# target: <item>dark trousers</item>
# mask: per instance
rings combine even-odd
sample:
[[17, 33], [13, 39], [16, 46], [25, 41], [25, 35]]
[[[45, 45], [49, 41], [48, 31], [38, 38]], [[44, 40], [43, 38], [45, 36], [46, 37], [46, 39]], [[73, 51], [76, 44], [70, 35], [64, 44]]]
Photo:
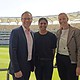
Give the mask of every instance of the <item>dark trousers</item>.
[[13, 75], [12, 74], [13, 80], [29, 80], [30, 74], [29, 72], [29, 74], [25, 74], [25, 76], [23, 73], [23, 76], [19, 78], [17, 78]]
[[53, 61], [51, 60], [39, 60], [38, 62], [35, 70], [36, 80], [51, 80], [52, 79], [53, 67]]
[[70, 57], [68, 56], [62, 55], [58, 53], [56, 57], [57, 66], [59, 75], [61, 80], [78, 80], [78, 76], [76, 76], [76, 70], [77, 64], [75, 63], [72, 64], [70, 60]]
[[25, 80], [23, 76], [19, 78], [17, 78], [13, 75], [12, 74], [13, 80]]
[[21, 69], [23, 76], [19, 78], [16, 78], [13, 73], [12, 77], [13, 75], [13, 80], [29, 80], [31, 71], [31, 62], [29, 62], [31, 61], [27, 62], [25, 67]]

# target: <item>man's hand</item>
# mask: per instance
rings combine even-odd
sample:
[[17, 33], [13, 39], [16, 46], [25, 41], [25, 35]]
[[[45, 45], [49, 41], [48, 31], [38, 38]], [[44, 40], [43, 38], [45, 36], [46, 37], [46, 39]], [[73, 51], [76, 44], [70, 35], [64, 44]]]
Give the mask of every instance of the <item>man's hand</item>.
[[76, 75], [79, 76], [80, 74], [80, 67], [77, 67], [76, 70]]
[[14, 73], [15, 77], [18, 78], [22, 77], [23, 75], [21, 71], [17, 71], [19, 72]]

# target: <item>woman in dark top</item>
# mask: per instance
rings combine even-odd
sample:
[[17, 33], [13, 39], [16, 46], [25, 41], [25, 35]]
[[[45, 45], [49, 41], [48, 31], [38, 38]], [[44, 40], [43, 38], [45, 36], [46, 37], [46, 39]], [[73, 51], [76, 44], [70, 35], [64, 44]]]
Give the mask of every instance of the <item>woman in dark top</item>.
[[39, 31], [34, 34], [35, 40], [35, 53], [36, 51], [35, 56], [35, 68], [36, 66], [35, 70], [36, 80], [51, 80], [52, 79], [53, 67], [53, 61], [55, 52], [56, 44], [57, 40], [55, 35], [52, 33], [46, 30], [47, 26], [48, 26], [48, 22], [46, 18], [40, 18], [38, 22], [39, 27]]

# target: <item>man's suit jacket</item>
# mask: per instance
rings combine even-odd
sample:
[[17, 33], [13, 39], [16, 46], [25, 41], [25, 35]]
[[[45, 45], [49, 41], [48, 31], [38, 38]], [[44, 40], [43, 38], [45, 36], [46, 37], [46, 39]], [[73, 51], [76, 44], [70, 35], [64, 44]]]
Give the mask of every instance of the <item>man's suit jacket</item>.
[[[22, 69], [24, 70], [24, 69], [27, 65], [26, 64], [28, 56], [28, 52], [27, 43], [26, 37], [22, 27], [21, 25], [20, 27], [13, 30], [12, 31], [10, 37], [9, 51], [10, 55], [10, 68], [9, 66], [10, 70], [10, 73], [13, 74], [13, 73], [18, 71]], [[33, 44], [32, 57], [32, 61], [31, 59], [32, 63], [31, 66], [33, 69], [33, 64], [34, 60], [33, 62], [34, 54], [34, 39], [33, 32], [31, 32], [31, 34], [33, 38]]]
[[[70, 58], [71, 62], [76, 62], [78, 67], [79, 65], [80, 67], [80, 30], [76, 28], [72, 27], [69, 25], [69, 31], [67, 41], [67, 46]], [[57, 32], [57, 39], [58, 37], [57, 41], [58, 39], [57, 43], [58, 45], [57, 46], [59, 49], [59, 44], [60, 36], [62, 32], [62, 30], [60, 28]], [[57, 51], [58, 53], [58, 48]]]

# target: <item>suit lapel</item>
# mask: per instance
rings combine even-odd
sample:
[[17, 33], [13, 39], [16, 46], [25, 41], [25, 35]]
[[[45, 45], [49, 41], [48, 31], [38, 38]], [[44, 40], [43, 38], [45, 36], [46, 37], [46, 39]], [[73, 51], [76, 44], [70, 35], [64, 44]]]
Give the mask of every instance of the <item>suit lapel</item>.
[[69, 31], [67, 41], [67, 43], [68, 45], [74, 33], [74, 29], [71, 27], [69, 27]]
[[60, 28], [57, 32], [56, 37], [57, 35], [57, 46], [59, 49], [59, 42], [62, 31]]
[[62, 30], [60, 30], [62, 29], [58, 30], [57, 34], [58, 42], [60, 39], [60, 35], [61, 37]]
[[31, 30], [30, 32], [33, 39], [34, 39], [34, 34]]
[[25, 41], [22, 42], [26, 42], [27, 45], [27, 40], [23, 29], [21, 25], [20, 30], [20, 35], [22, 35], [22, 39]]

